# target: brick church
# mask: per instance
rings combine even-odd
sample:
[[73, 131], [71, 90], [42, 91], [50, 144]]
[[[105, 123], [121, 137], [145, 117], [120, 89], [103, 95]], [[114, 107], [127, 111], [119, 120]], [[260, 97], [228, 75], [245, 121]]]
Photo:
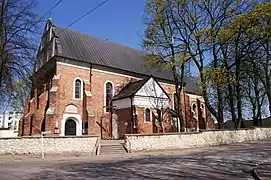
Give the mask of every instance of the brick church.
[[[39, 134], [43, 131], [50, 131], [52, 136], [81, 135], [98, 135], [105, 139], [116, 139], [123, 138], [125, 134], [142, 134], [179, 132], [180, 126], [176, 116], [175, 108], [178, 102], [175, 101], [175, 89], [172, 72], [162, 70], [152, 67], [146, 63], [146, 58], [145, 53], [119, 44], [105, 41], [77, 32], [56, 26], [49, 18], [46, 24], [40, 45], [36, 61], [35, 71], [32, 77], [32, 90], [24, 109], [24, 114], [19, 126], [19, 135], [24, 136]], [[214, 128], [214, 123], [204, 103], [203, 98], [199, 95], [197, 85], [189, 78], [185, 78], [185, 86], [181, 93], [182, 108], [186, 131], [197, 131], [200, 129], [207, 129]]]

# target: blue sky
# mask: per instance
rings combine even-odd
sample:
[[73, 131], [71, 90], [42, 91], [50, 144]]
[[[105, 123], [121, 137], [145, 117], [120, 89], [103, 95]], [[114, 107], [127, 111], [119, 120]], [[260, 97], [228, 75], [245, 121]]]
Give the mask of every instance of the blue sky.
[[[89, 34], [89, 35], [115, 42], [131, 47], [138, 49], [141, 49], [140, 42], [141, 44], [141, 37], [143, 36], [144, 26], [143, 19], [144, 7], [146, 0], [109, 0], [108, 2], [81, 20], [69, 28], [77, 31]], [[67, 26], [79, 17], [102, 2], [104, 0], [63, 0], [51, 13], [51, 17], [54, 23], [61, 27], [65, 27]], [[49, 9], [55, 5], [58, 0], [38, 0], [38, 4], [36, 10], [40, 15], [44, 15]]]

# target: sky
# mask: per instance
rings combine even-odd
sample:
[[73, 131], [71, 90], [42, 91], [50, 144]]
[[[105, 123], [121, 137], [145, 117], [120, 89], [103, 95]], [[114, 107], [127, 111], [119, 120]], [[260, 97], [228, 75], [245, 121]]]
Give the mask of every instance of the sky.
[[[146, 0], [109, 0], [109, 1], [72, 26], [68, 29], [70, 29], [84, 33], [103, 39], [107, 39], [108, 41], [115, 42], [134, 48], [138, 49], [142, 49], [140, 44], [142, 40], [144, 29], [143, 17]], [[50, 16], [55, 24], [62, 27], [66, 27], [78, 18], [91, 9], [95, 7], [104, 0], [63, 0], [56, 8], [52, 10]], [[42, 16], [52, 7], [59, 1], [57, 0], [38, 0], [38, 4], [34, 10]]]

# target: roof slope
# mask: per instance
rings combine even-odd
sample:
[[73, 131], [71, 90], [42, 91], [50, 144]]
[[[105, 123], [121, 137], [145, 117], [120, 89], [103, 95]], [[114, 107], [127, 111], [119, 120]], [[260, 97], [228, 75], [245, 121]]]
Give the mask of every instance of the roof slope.
[[123, 99], [124, 98], [133, 96], [149, 79], [151, 77], [148, 77], [144, 78], [144, 79], [133, 82], [128, 83], [127, 85], [122, 88], [118, 94], [113, 97], [113, 100]]
[[[55, 53], [61, 56], [69, 58], [83, 61], [88, 62], [94, 64], [101, 65], [118, 69], [140, 74], [148, 76], [152, 75], [157, 78], [168, 80], [173, 80], [173, 76], [171, 71], [160, 70], [159, 68], [155, 68], [146, 63], [146, 55], [144, 52], [134, 49], [115, 43], [109, 42], [89, 36], [85, 34], [81, 33], [55, 26], [54, 31], [55, 34], [59, 39], [61, 50]], [[194, 82], [189, 78], [185, 78], [187, 92], [196, 93], [198, 92], [198, 88]]]

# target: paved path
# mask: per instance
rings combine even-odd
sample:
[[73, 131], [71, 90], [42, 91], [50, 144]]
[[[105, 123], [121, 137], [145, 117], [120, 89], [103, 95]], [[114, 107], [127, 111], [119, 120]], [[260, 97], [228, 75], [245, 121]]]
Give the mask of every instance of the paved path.
[[200, 179], [204, 180], [215, 179], [254, 179], [251, 174], [252, 169], [261, 164], [271, 162], [271, 139], [268, 140], [222, 146], [203, 148], [160, 152], [140, 153], [110, 156], [74, 157], [48, 157], [43, 161], [37, 158], [21, 157], [9, 158], [11, 157], [0, 157], [0, 180], [17, 180], [21, 179], [30, 180], [42, 179], [57, 180], [61, 179], [70, 180], [97, 179], [106, 180], [117, 179], [153, 179], [157, 180], [168, 179]]
[[252, 173], [253, 177], [257, 180], [270, 180], [271, 178], [271, 162], [267, 162], [269, 163], [264, 163], [260, 164], [253, 169]]

